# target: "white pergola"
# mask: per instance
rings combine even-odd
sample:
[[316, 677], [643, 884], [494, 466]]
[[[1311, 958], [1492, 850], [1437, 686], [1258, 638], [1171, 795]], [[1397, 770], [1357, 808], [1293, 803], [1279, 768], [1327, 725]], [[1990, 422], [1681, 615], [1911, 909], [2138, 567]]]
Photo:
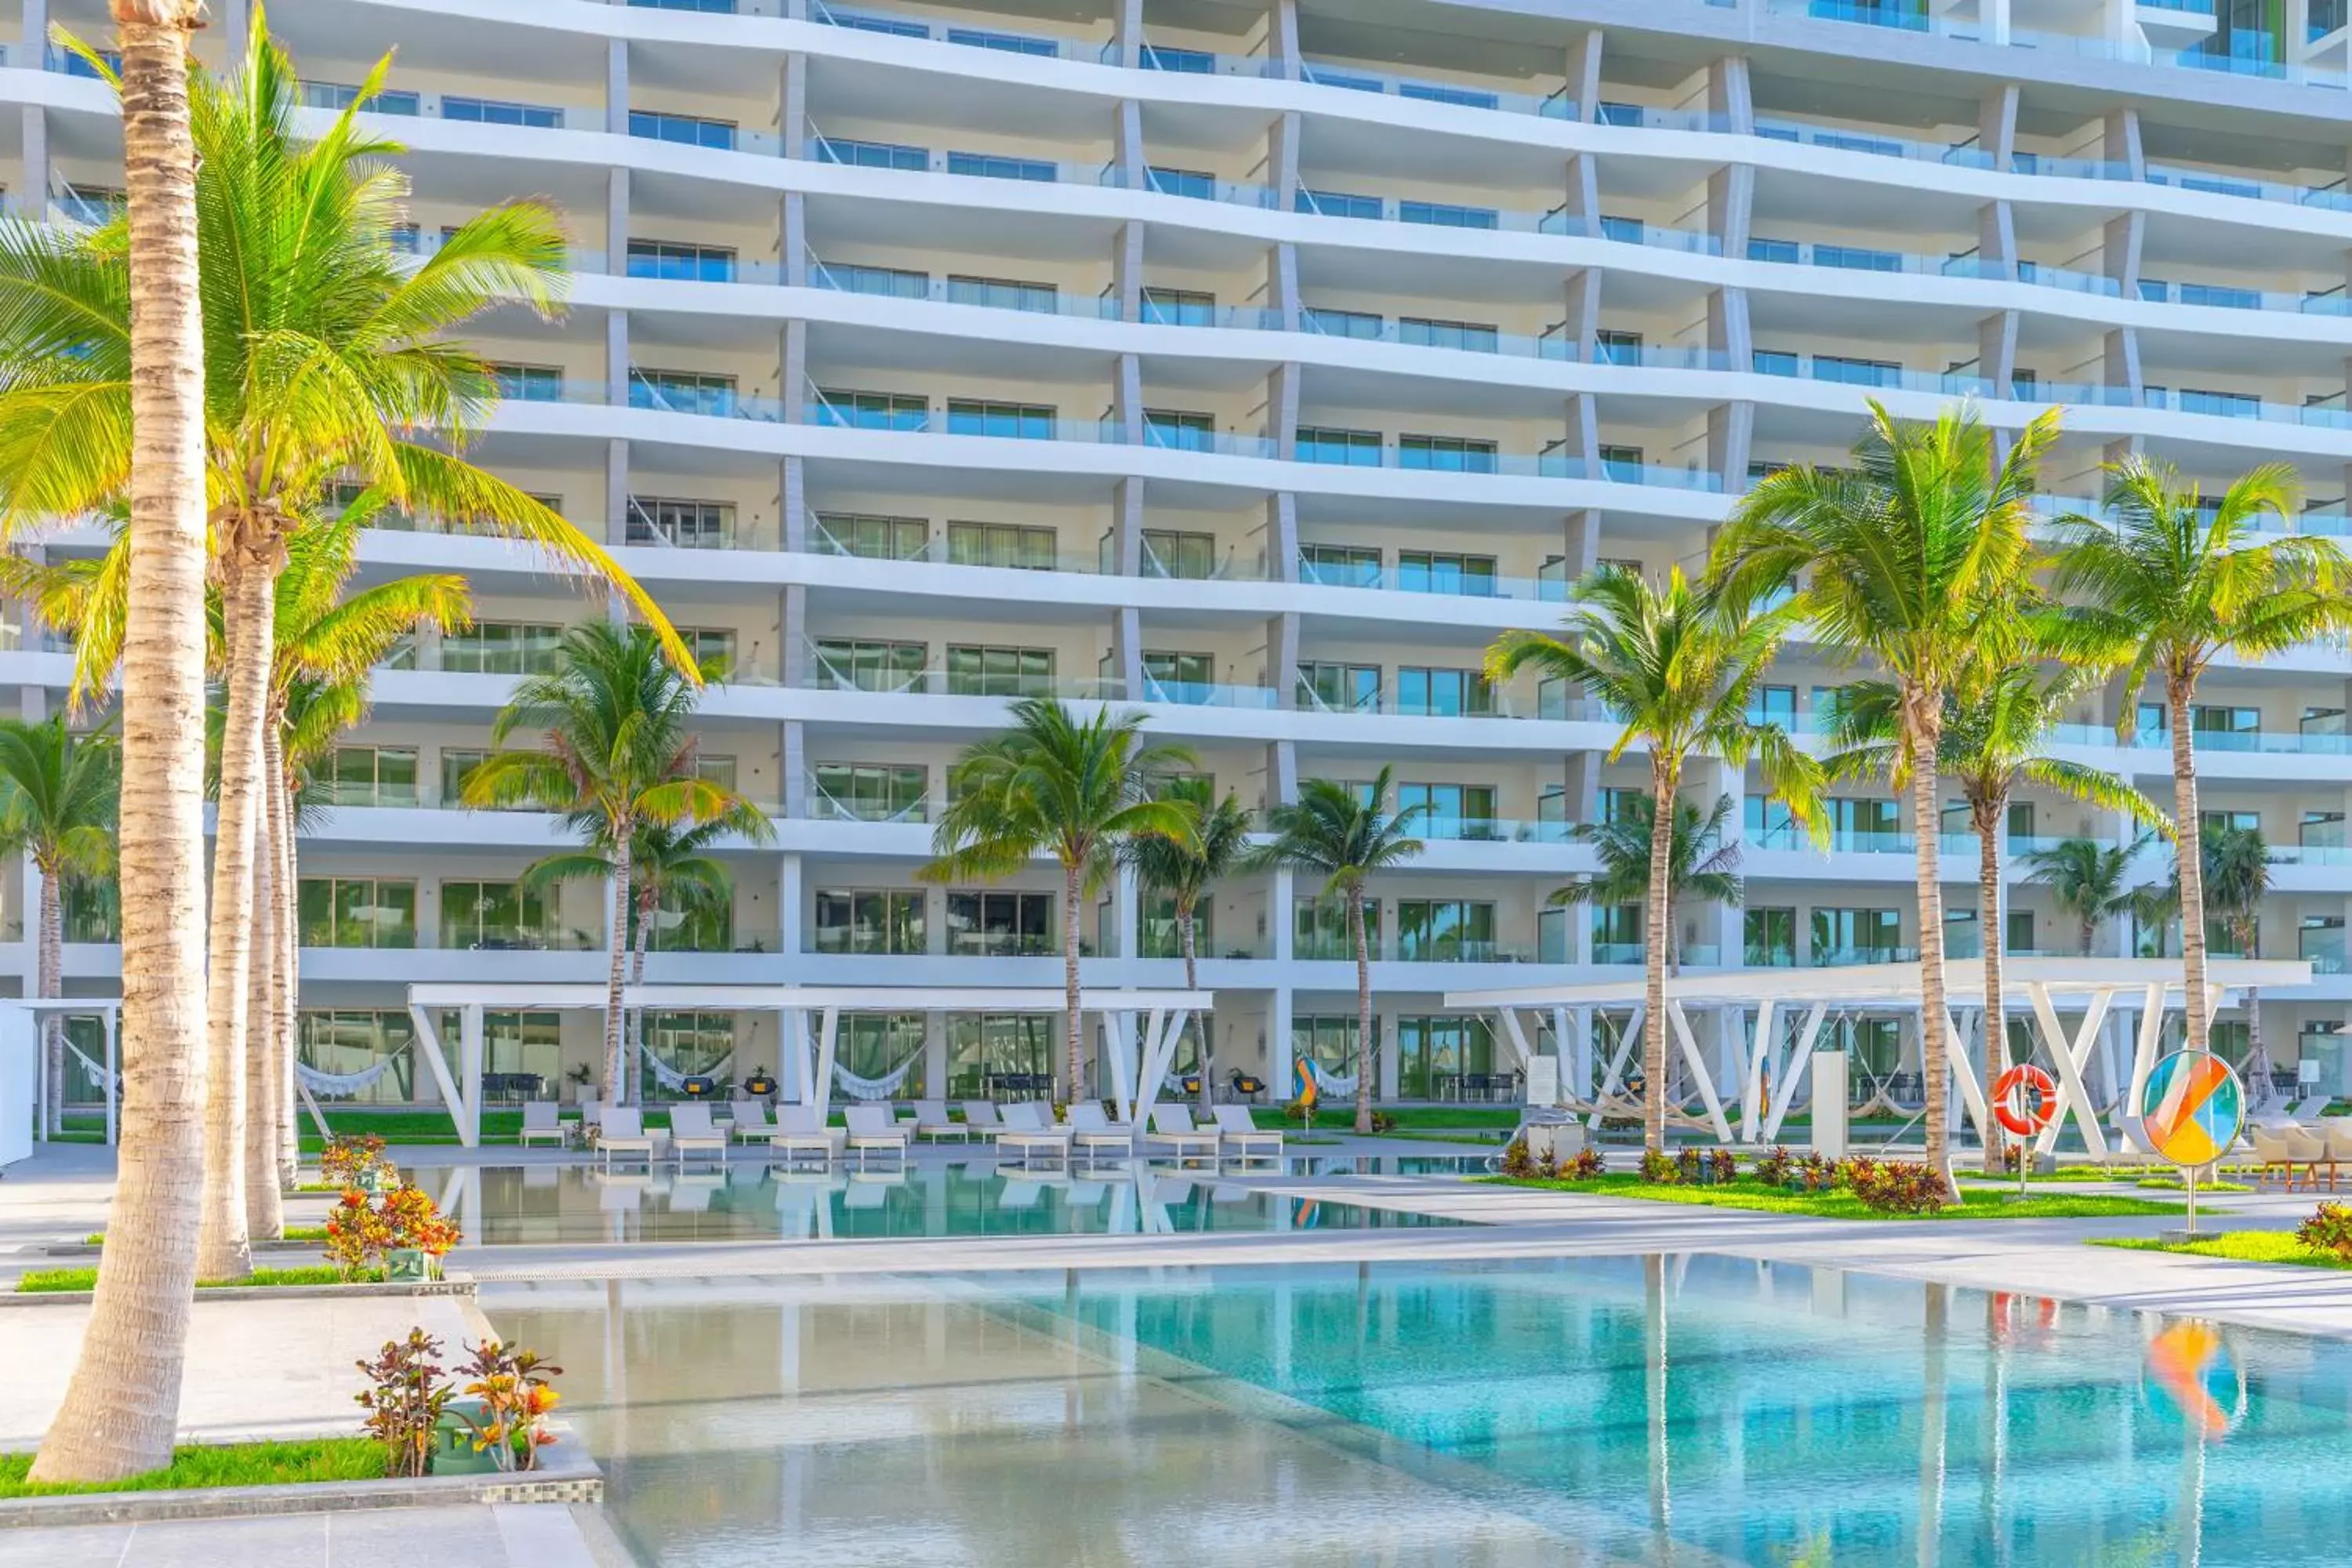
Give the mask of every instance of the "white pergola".
[[[39, 1113], [48, 1090], [47, 1053], [39, 1048], [44, 1024], [51, 1017], [96, 1016], [103, 1027], [102, 1059], [105, 1142], [110, 1147], [118, 1142], [119, 1099], [112, 1087], [119, 1079], [119, 1028], [121, 1002], [120, 996], [66, 996], [62, 997], [0, 998], [0, 1060], [13, 1061], [20, 1050], [29, 1061], [29, 1081], [23, 1081], [17, 1073], [0, 1068], [0, 1121], [13, 1129], [20, 1119], [11, 1087], [19, 1081], [29, 1097], [29, 1138], [47, 1142], [47, 1120]], [[0, 1163], [29, 1154], [29, 1148], [13, 1157], [0, 1152]], [[0, 1149], [7, 1148], [6, 1133], [0, 1131]]]
[[[1679, 1051], [1719, 1142], [1775, 1142], [1831, 1011], [1869, 1007], [1918, 1011], [1922, 1005], [1922, 967], [1916, 963], [1839, 967], [1754, 969], [1667, 977], [1664, 988], [1670, 1051]], [[2032, 1016], [2059, 1089], [2059, 1110], [2037, 1139], [2037, 1151], [2050, 1152], [2070, 1115], [2078, 1121], [2089, 1152], [2102, 1158], [2109, 1147], [2084, 1076], [2103, 1024], [2118, 999], [2137, 999], [2140, 1016], [2125, 1108], [2135, 1107], [2155, 1059], [2165, 1015], [2184, 999], [2184, 979], [2179, 960], [2019, 957], [2002, 963], [2002, 1014], [2021, 1006]], [[1601, 1100], [1619, 1091], [1638, 1050], [1646, 1007], [1644, 982], [1634, 977], [1587, 984], [1447, 993], [1447, 1006], [1496, 1013], [1501, 1039], [1523, 1068], [1534, 1054], [1521, 1015], [1558, 1010], [1630, 1006], [1633, 1015], [1602, 1075]], [[1950, 1086], [1928, 1086], [1930, 1094], [1957, 1088], [1967, 1114], [1982, 1133], [1989, 1117], [1984, 1090], [1949, 1009], [1982, 1007], [1984, 963], [1971, 958], [1944, 964]], [[2229, 992], [2309, 984], [2312, 966], [2305, 961], [2213, 960], [2208, 963], [2208, 1005], [2218, 1010]], [[1694, 1035], [1688, 1010], [1696, 1005], [1728, 1016], [1721, 1062], [1738, 1083], [1738, 1133], [1736, 1137], [1724, 1090]], [[2071, 1037], [2059, 1020], [2061, 1000], [2083, 1015]], [[1795, 1042], [1784, 1043], [1777, 1021], [1802, 1013]], [[1790, 1086], [1767, 1103], [1767, 1083]], [[1744, 1026], [1749, 1009], [1757, 1014], [1752, 1032]]]
[[[625, 987], [623, 1005], [633, 1011], [775, 1012], [798, 1101], [821, 1107], [829, 1104], [840, 1016], [854, 1012], [1060, 1014], [1067, 1001], [1060, 988], [649, 984]], [[479, 1142], [485, 1014], [495, 1011], [605, 1011], [607, 988], [596, 984], [415, 984], [408, 989], [408, 1010], [415, 1029], [413, 1047], [452, 1112], [462, 1145]], [[1118, 1111], [1125, 1121], [1149, 1120], [1188, 1017], [1213, 1010], [1215, 994], [1206, 991], [1087, 988], [1080, 992], [1080, 1012], [1099, 1019]], [[460, 1016], [457, 1069], [453, 1075], [440, 1037], [440, 1014], [453, 1011]]]

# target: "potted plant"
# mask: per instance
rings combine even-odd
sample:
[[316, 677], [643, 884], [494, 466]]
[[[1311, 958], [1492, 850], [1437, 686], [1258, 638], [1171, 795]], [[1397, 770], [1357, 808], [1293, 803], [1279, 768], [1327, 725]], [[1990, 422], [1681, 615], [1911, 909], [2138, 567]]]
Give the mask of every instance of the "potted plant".
[[382, 1441], [385, 1449], [385, 1475], [390, 1478], [416, 1478], [434, 1472], [443, 1452], [440, 1432], [456, 1389], [443, 1380], [437, 1360], [442, 1342], [415, 1327], [404, 1341], [387, 1341], [378, 1357], [355, 1363], [370, 1383], [354, 1399], [368, 1412], [362, 1429]]
[[535, 1470], [539, 1449], [556, 1441], [545, 1420], [561, 1397], [549, 1381], [562, 1371], [530, 1351], [514, 1349], [493, 1338], [473, 1348], [474, 1359], [457, 1369], [459, 1375], [472, 1379], [463, 1386], [464, 1398], [452, 1408], [467, 1426], [473, 1452], [490, 1460], [488, 1468], [499, 1471]]
[[440, 1213], [431, 1196], [414, 1186], [398, 1189], [383, 1196], [381, 1209], [384, 1238], [383, 1255], [386, 1281], [419, 1282], [441, 1278], [441, 1259], [462, 1238], [458, 1227]]

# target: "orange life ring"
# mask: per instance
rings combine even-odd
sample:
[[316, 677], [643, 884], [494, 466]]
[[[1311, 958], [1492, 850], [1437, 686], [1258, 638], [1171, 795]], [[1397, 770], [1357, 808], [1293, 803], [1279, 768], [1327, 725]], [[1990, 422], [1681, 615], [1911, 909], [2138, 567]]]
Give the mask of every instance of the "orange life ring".
[[2057, 1109], [2057, 1086], [2050, 1072], [2037, 1065], [2029, 1063], [2008, 1068], [1994, 1082], [1991, 1094], [1993, 1117], [2004, 1130], [2019, 1137], [2032, 1136], [2046, 1129], [2053, 1119]]

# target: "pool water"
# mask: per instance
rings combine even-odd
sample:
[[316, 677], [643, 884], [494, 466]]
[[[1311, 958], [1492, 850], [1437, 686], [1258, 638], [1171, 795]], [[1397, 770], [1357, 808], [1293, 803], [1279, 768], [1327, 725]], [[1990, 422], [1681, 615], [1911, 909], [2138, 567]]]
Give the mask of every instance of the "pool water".
[[566, 1409], [608, 1471], [608, 1510], [645, 1563], [1617, 1563], [1706, 1565], [2300, 1564], [2352, 1561], [2352, 1344], [2196, 1325], [1843, 1272], [1700, 1256], [809, 1280], [555, 1282], [485, 1288], [484, 1307], [501, 1331], [565, 1366]]
[[1457, 1222], [1385, 1209], [1277, 1194], [1209, 1177], [1140, 1169], [1073, 1177], [1000, 1172], [988, 1161], [953, 1164], [919, 1163], [901, 1173], [791, 1173], [745, 1163], [722, 1173], [607, 1173], [577, 1166], [417, 1168], [409, 1178], [439, 1196], [473, 1246], [533, 1243], [890, 1239], [1093, 1234], [1174, 1234], [1449, 1226]]

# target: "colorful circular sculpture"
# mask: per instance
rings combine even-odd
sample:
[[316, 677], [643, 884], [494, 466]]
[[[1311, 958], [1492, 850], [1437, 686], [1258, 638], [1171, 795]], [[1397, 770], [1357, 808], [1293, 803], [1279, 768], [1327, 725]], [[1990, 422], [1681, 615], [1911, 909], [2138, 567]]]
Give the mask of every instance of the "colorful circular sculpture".
[[2150, 1342], [2146, 1352], [2142, 1384], [2143, 1396], [2150, 1408], [2164, 1418], [2188, 1426], [2203, 1436], [2217, 1439], [2228, 1436], [2244, 1415], [2246, 1394], [2244, 1374], [2220, 1332], [2211, 1325], [2193, 1319], [2168, 1326]]
[[1992, 1089], [1993, 1115], [2001, 1127], [2013, 1135], [2024, 1138], [2042, 1131], [2054, 1117], [2057, 1107], [2057, 1085], [2050, 1073], [2037, 1065], [2029, 1063], [2011, 1067], [1995, 1079]]
[[2163, 1057], [2154, 1065], [2141, 1098], [2140, 1111], [2150, 1145], [2160, 1157], [2183, 1167], [2207, 1164], [2219, 1160], [2237, 1138], [2243, 1123], [2243, 1091], [2233, 1069], [2211, 1052], [2183, 1050]]

